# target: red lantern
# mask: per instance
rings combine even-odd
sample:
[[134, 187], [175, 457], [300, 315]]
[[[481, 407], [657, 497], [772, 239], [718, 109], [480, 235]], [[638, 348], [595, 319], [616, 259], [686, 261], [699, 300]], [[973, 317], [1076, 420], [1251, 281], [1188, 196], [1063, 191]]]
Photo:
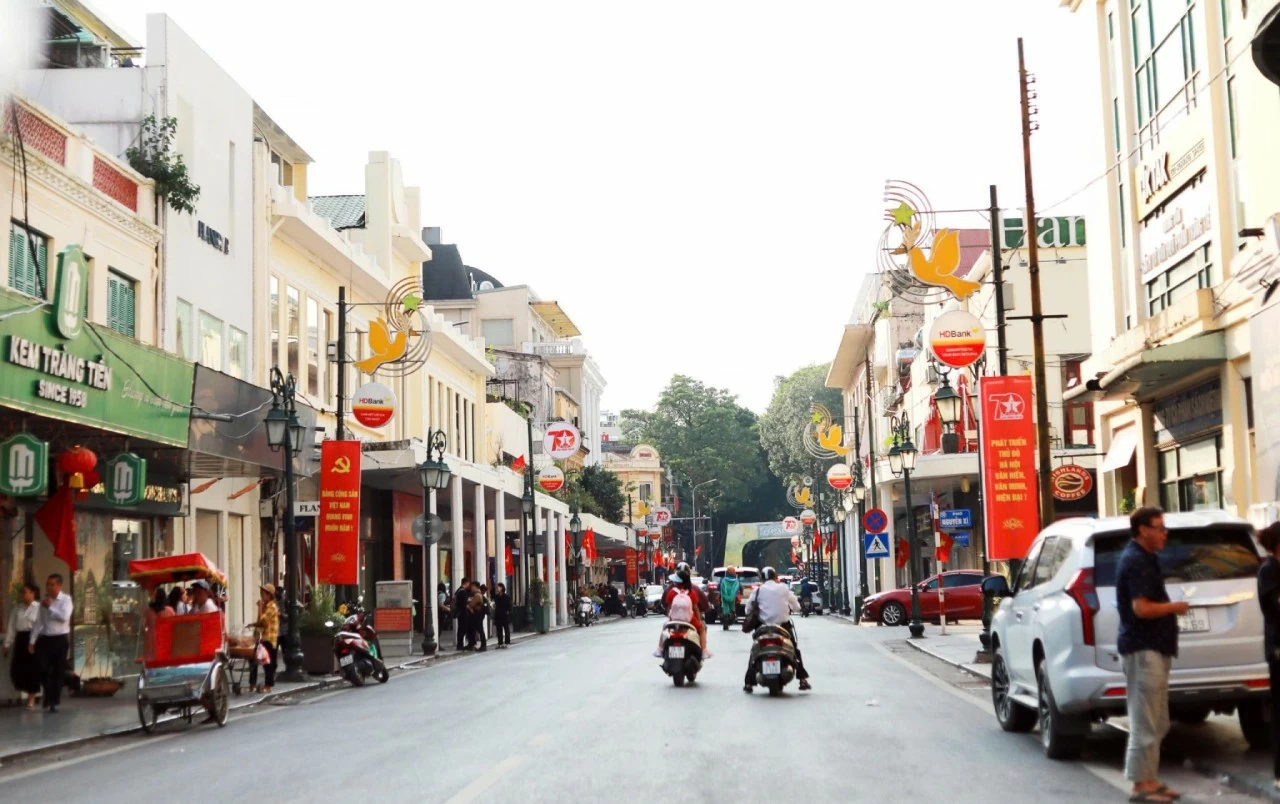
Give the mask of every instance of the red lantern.
[[68, 476], [68, 485], [77, 490], [85, 488], [85, 476], [93, 471], [97, 463], [97, 456], [90, 450], [82, 446], [76, 446], [60, 454], [57, 464], [60, 471]]

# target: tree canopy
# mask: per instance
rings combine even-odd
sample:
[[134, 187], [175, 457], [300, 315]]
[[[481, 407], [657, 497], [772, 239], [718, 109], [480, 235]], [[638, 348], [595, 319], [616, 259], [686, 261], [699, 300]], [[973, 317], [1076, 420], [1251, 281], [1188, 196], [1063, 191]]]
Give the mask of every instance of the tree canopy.
[[577, 502], [582, 512], [598, 516], [610, 522], [617, 523], [625, 521], [627, 498], [622, 488], [621, 479], [613, 472], [594, 464], [583, 469], [579, 475], [571, 476], [567, 482], [569, 488], [567, 497], [572, 502]]
[[813, 459], [805, 449], [802, 436], [805, 427], [811, 420], [811, 405], [816, 402], [826, 406], [830, 411], [836, 424], [843, 424], [843, 403], [840, 390], [825, 387], [825, 380], [829, 370], [829, 364], [804, 366], [787, 377], [779, 377], [775, 382], [775, 392], [768, 408], [759, 421], [760, 440], [768, 456], [769, 469], [780, 478], [791, 480], [811, 472]]

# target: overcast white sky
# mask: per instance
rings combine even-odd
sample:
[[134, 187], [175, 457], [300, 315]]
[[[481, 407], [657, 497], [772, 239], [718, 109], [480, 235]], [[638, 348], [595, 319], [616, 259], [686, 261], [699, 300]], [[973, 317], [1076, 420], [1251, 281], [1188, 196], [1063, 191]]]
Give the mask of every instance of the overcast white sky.
[[[92, 5], [134, 36], [144, 38], [148, 11], [171, 14], [313, 157], [311, 193], [360, 192], [367, 151], [390, 150], [403, 164], [406, 183], [423, 187], [425, 225], [441, 225], [467, 261], [509, 284], [530, 283], [543, 298], [558, 299], [576, 322], [608, 381], [605, 408], [648, 407], [672, 373], [685, 373], [729, 389], [756, 411], [768, 405], [774, 375], [831, 358], [883, 226], [881, 195], [886, 177], [921, 185], [938, 209], [987, 206], [987, 185], [999, 183], [1004, 207], [1023, 205], [1015, 37], [1025, 36], [1029, 66], [1038, 76], [1040, 130], [1034, 138], [1037, 198], [1042, 206], [1066, 196], [1099, 171], [1098, 80], [1091, 14], [1070, 14], [1054, 0], [860, 0], [747, 2], [743, 0], [490, 2], [279, 0], [96, 0]], [[1053, 211], [1084, 214], [1084, 196]], [[942, 225], [982, 224], [981, 219], [939, 219]]]

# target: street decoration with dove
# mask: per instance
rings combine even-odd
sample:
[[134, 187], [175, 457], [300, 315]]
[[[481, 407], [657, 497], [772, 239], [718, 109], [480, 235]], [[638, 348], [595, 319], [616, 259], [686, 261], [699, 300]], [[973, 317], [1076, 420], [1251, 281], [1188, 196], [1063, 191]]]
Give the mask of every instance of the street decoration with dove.
[[813, 505], [814, 502], [811, 488], [806, 485], [801, 485], [793, 483], [787, 488], [787, 500], [790, 505], [798, 510], [802, 510]]
[[431, 350], [431, 332], [423, 301], [424, 297], [420, 282], [413, 278], [406, 278], [393, 286], [386, 297], [382, 314], [370, 322], [367, 340], [370, 356], [351, 363], [363, 374], [397, 377], [406, 376], [415, 372], [426, 362]]
[[894, 295], [917, 304], [941, 302], [950, 297], [963, 301], [980, 289], [980, 283], [956, 275], [961, 259], [959, 231], [934, 228], [935, 218], [932, 206], [922, 190], [909, 182], [890, 180], [885, 183], [884, 201], [889, 207], [885, 214], [888, 224], [877, 245], [877, 267], [888, 279]]
[[804, 428], [802, 438], [806, 450], [811, 456], [823, 460], [832, 460], [848, 455], [848, 449], [843, 446], [843, 428], [835, 423], [829, 409], [818, 403], [811, 405], [811, 418]]

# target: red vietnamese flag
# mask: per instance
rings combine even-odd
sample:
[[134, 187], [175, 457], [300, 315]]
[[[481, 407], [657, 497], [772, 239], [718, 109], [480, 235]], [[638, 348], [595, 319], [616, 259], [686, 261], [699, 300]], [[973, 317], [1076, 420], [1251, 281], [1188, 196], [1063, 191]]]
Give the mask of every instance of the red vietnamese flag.
[[595, 535], [593, 529], [588, 529], [584, 535], [582, 544], [588, 561], [595, 561], [597, 556], [595, 541]]
[[511, 470], [518, 473], [522, 472], [526, 469], [527, 465], [524, 455], [523, 455], [516, 458], [511, 465]]
[[940, 563], [944, 564], [949, 563], [950, 552], [954, 543], [954, 539], [949, 534], [939, 531], [940, 542], [935, 551], [935, 560]]
[[703, 550], [703, 547], [704, 546], [700, 545], [696, 547], [694, 552], [695, 556], [700, 556]]
[[896, 566], [900, 569], [906, 566], [909, 560], [908, 545], [907, 541], [901, 537], [896, 540]]
[[78, 568], [74, 514], [74, 490], [69, 486], [61, 486], [35, 514], [35, 519], [53, 545], [55, 556], [66, 563], [70, 572], [74, 573]]
[[507, 545], [505, 548], [505, 569], [507, 578], [510, 579], [514, 577], [514, 564], [511, 546]]

